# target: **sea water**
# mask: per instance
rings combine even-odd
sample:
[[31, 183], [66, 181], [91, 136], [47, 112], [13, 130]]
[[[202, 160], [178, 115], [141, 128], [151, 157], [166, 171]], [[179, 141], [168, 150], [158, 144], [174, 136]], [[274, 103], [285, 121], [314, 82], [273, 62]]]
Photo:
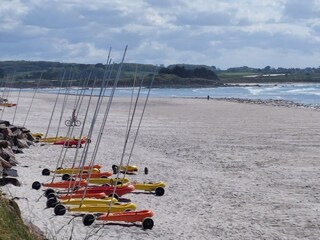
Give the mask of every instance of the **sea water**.
[[[320, 105], [320, 84], [265, 84], [261, 85], [245, 85], [241, 86], [210, 88], [151, 88], [150, 97], [171, 97], [186, 98], [190, 97], [195, 98], [207, 98], [208, 95], [212, 98], [232, 98], [255, 99], [259, 99], [286, 100], [304, 104]], [[132, 88], [117, 88], [115, 92], [115, 96], [128, 97], [132, 95]], [[38, 92], [57, 93], [59, 89], [42, 89]], [[78, 94], [81, 90], [72, 88], [68, 90], [68, 94]], [[140, 92], [141, 96], [145, 96], [148, 92], [148, 88], [144, 88]], [[106, 96], [110, 96], [112, 89], [106, 89], [105, 94]], [[100, 89], [94, 89], [94, 95], [99, 95]], [[92, 91], [88, 88], [85, 93], [89, 95]], [[67, 91], [64, 89], [59, 91], [63, 94]], [[135, 94], [137, 93], [138, 89], [135, 89]], [[23, 91], [33, 91], [31, 89]]]

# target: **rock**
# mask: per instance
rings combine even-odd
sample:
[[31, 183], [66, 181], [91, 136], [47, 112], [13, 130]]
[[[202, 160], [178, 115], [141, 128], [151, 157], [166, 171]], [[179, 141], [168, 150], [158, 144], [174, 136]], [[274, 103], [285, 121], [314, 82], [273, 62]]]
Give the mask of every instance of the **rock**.
[[21, 131], [22, 130], [18, 129], [19, 128], [13, 125], [10, 125], [9, 128], [13, 134], [14, 135], [18, 135]]
[[28, 129], [28, 132], [24, 132], [23, 135], [24, 133], [24, 138], [25, 138], [30, 141], [34, 142], [35, 139], [32, 135]]
[[2, 124], [6, 126], [10, 126], [10, 122], [9, 121], [1, 120], [0, 119], [0, 124]]
[[7, 148], [9, 144], [8, 145], [8, 141], [4, 140], [0, 140], [0, 148]]
[[0, 186], [4, 186], [10, 183], [11, 184], [15, 186], [20, 187], [21, 185], [21, 184], [18, 179], [14, 178], [4, 177], [6, 178], [0, 178]]
[[7, 169], [3, 169], [3, 176], [6, 176], [4, 177], [9, 176], [14, 177], [18, 177], [17, 170], [10, 168], [5, 168]]
[[4, 128], [2, 128], [1, 131], [4, 136], [5, 140], [8, 136], [12, 136], [12, 132], [10, 128], [6, 127]]
[[12, 166], [8, 161], [0, 157], [0, 164], [3, 169], [7, 168], [11, 168]]
[[16, 154], [20, 154], [24, 152], [16, 146], [15, 145], [12, 149], [12, 151]]
[[9, 147], [7, 148], [0, 148], [0, 157], [1, 157], [12, 165], [14, 166], [18, 163], [17, 162], [15, 159], [15, 155], [11, 148]]
[[17, 146], [19, 148], [29, 148], [29, 145], [25, 139], [15, 138], [14, 139], [15, 146]]
[[29, 221], [25, 223], [27, 227], [28, 226], [30, 230], [30, 231], [34, 233], [35, 235], [39, 236], [39, 239], [47, 240], [47, 238], [45, 236], [44, 232], [30, 221]]
[[34, 144], [34, 142], [26, 139], [25, 140], [28, 145], [29, 146], [35, 145]]
[[15, 157], [15, 153], [23, 153], [22, 148], [29, 148], [29, 146], [34, 144], [34, 138], [28, 129], [24, 128], [25, 127], [11, 125], [9, 121], [0, 120], [0, 185], [5, 185], [9, 183], [16, 186], [20, 186], [20, 182], [16, 178], [8, 177], [9, 175], [14, 177], [18, 176], [16, 170], [12, 169], [12, 167], [18, 164]]

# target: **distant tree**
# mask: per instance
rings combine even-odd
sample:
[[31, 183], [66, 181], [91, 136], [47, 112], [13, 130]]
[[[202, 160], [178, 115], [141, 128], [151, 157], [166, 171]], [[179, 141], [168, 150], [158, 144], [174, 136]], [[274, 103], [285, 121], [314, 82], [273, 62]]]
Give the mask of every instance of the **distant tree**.
[[101, 68], [104, 69], [105, 68], [103, 64], [102, 63], [99, 63], [95, 64], [96, 69], [97, 68]]
[[266, 66], [264, 69], [265, 72], [270, 72], [271, 71], [271, 67], [270, 66]]
[[241, 66], [243, 67], [239, 67], [229, 68], [228, 67], [227, 72], [254, 72], [257, 70], [253, 68], [249, 68], [248, 66]]
[[278, 67], [277, 70], [278, 73], [286, 73], [289, 71], [287, 69], [280, 67]]
[[5, 73], [3, 69], [1, 67], [0, 69], [0, 78], [4, 78]]
[[214, 79], [218, 79], [218, 77], [215, 72], [209, 69], [204, 67], [196, 68], [192, 70], [191, 69], [189, 70], [184, 67], [185, 66], [179, 66], [177, 65], [172, 68], [173, 69], [166, 68], [162, 68], [159, 70], [159, 74], [173, 74], [178, 76], [182, 78], [195, 78]]
[[187, 71], [189, 71], [185, 69], [185, 67], [176, 66], [172, 69], [172, 73], [183, 78], [183, 77], [187, 77], [188, 76]]
[[159, 74], [170, 74], [171, 72], [172, 71], [168, 68], [162, 67], [164, 68], [160, 68], [159, 70]]

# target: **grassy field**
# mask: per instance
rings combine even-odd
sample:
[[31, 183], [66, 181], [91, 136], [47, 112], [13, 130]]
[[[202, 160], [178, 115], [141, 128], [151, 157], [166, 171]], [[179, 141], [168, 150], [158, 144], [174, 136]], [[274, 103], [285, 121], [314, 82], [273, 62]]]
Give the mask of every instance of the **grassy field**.
[[[220, 79], [223, 83], [230, 83], [228, 84], [237, 83], [290, 83], [299, 82], [303, 83], [320, 82], [320, 73], [305, 74], [301, 73], [297, 73], [282, 75], [278, 75], [274, 76], [271, 73], [269, 77], [268, 74], [244, 72], [219, 72], [218, 75]], [[254, 76], [252, 77], [247, 77], [249, 76]]]

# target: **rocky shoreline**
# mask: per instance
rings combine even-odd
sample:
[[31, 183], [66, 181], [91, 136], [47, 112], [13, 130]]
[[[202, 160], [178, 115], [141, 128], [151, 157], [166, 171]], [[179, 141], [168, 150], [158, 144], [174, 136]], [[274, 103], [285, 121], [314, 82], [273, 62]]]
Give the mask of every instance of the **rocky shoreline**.
[[283, 107], [296, 108], [311, 109], [319, 111], [320, 109], [320, 105], [305, 104], [293, 102], [294, 101], [283, 100], [263, 99], [256, 99], [238, 98], [210, 98], [211, 99], [219, 101], [225, 101], [242, 103], [251, 104], [265, 105], [272, 106]]
[[12, 169], [12, 167], [16, 166], [18, 163], [15, 157], [15, 154], [23, 153], [22, 148], [28, 148], [34, 143], [34, 139], [30, 131], [23, 127], [11, 125], [9, 121], [0, 120], [0, 186], [10, 183], [19, 186], [20, 184], [16, 177], [18, 176], [16, 170]]

